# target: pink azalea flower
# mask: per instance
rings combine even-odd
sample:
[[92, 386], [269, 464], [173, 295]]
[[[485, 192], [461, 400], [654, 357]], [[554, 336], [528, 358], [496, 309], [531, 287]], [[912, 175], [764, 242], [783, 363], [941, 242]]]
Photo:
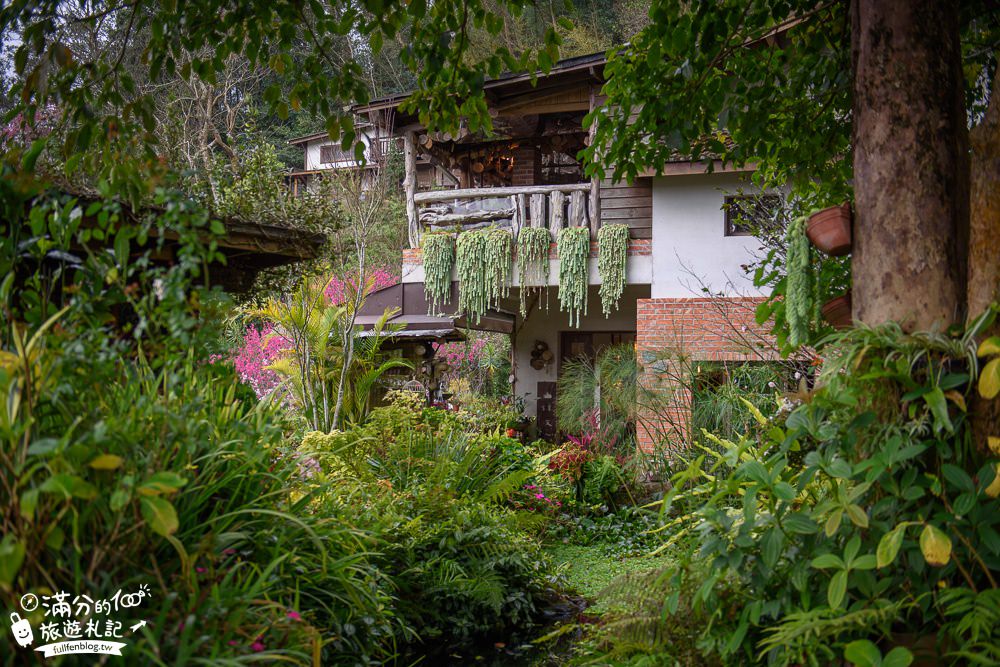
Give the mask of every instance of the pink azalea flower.
[[295, 621], [301, 621], [302, 619], [301, 615], [298, 612], [294, 611], [289, 611], [287, 614], [287, 618], [288, 618]]

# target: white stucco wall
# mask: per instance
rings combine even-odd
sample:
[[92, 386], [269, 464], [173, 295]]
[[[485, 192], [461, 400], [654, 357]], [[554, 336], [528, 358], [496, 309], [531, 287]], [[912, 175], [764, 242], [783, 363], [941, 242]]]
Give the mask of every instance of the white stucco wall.
[[749, 182], [747, 174], [720, 173], [658, 177], [653, 180], [652, 298], [681, 298], [702, 296], [701, 286], [730, 295], [756, 295], [761, 293], [753, 287], [752, 277], [742, 272], [741, 265], [751, 263], [759, 252], [760, 242], [749, 236], [725, 236], [724, 197], [728, 195], [749, 194], [757, 192]]
[[[317, 170], [330, 168], [330, 165], [326, 164], [320, 162], [320, 150], [321, 146], [330, 145], [337, 145], [339, 148], [339, 143], [333, 142], [327, 137], [310, 141], [306, 145], [304, 164], [304, 170]], [[366, 147], [371, 145], [371, 138], [365, 133], [361, 133], [359, 137]], [[356, 166], [357, 162], [352, 161], [340, 163], [336, 166]]]
[[[517, 319], [513, 360], [515, 377], [514, 394], [524, 399], [526, 413], [532, 416], [536, 415], [537, 382], [556, 382], [561, 353], [560, 344], [562, 332], [634, 332], [636, 328], [636, 299], [649, 297], [649, 286], [627, 286], [619, 303], [619, 310], [606, 319], [603, 314], [597, 287], [590, 287], [588, 294], [588, 314], [580, 318], [579, 328], [570, 326], [568, 313], [560, 312], [556, 288], [549, 288], [549, 309], [535, 308], [525, 320]], [[555, 355], [553, 361], [541, 371], [530, 367], [531, 353], [536, 340], [544, 341]], [[518, 309], [515, 290], [508, 309], [515, 313]]]

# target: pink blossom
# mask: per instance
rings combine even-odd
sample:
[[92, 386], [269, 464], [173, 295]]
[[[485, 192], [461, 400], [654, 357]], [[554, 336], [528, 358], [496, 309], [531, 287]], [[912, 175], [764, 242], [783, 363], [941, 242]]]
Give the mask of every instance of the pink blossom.
[[[331, 303], [336, 305], [344, 303], [355, 291], [356, 279], [352, 277], [344, 279], [334, 276], [328, 283], [324, 291]], [[397, 284], [399, 280], [396, 276], [384, 268], [373, 270], [368, 279], [368, 289], [369, 293]]]
[[287, 614], [287, 618], [288, 618], [295, 621], [301, 621], [302, 619], [301, 615], [298, 612], [294, 611], [289, 611]]
[[251, 649], [255, 652], [261, 652], [265, 650], [265, 646], [259, 639], [251, 644]]

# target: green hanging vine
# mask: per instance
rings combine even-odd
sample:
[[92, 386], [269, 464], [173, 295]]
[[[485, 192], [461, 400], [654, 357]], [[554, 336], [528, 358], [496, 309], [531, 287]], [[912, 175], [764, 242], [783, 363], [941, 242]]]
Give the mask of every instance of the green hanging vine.
[[459, 310], [478, 323], [481, 317], [491, 306], [498, 305], [500, 299], [509, 294], [509, 276], [510, 272], [512, 237], [509, 230], [492, 228], [485, 230], [476, 230], [460, 233], [457, 242], [456, 262], [459, 282]]
[[629, 236], [629, 227], [625, 224], [613, 224], [601, 227], [598, 233], [598, 247], [599, 251], [598, 266], [601, 283], [599, 292], [604, 315], [608, 317], [616, 310], [626, 282], [627, 253]]
[[527, 317], [527, 297], [530, 290], [544, 291], [547, 286], [549, 277], [549, 253], [551, 241], [551, 234], [547, 229], [534, 227], [526, 227], [521, 230], [518, 236], [517, 247], [518, 271], [520, 302], [520, 313], [522, 318]]
[[449, 302], [450, 298], [452, 269], [455, 263], [455, 241], [451, 234], [443, 233], [424, 234], [421, 244], [423, 249], [423, 263], [425, 274], [424, 287], [429, 313], [437, 312], [438, 307]]
[[786, 238], [787, 247], [786, 262], [786, 289], [785, 302], [786, 318], [789, 328], [789, 343], [794, 347], [798, 347], [808, 341], [812, 311], [815, 301], [811, 260], [811, 246], [805, 232], [806, 218], [801, 217], [794, 220], [788, 227]]
[[557, 242], [558, 253], [560, 262], [559, 277], [559, 292], [560, 310], [569, 313], [571, 326], [578, 327], [581, 312], [586, 315], [587, 305], [588, 271], [588, 260], [590, 252], [590, 232], [588, 227], [568, 227], [560, 230]]

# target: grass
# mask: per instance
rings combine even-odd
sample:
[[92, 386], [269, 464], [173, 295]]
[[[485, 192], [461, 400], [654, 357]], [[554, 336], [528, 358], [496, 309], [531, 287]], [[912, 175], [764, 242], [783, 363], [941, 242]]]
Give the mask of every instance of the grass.
[[663, 554], [652, 557], [643, 555], [630, 557], [608, 556], [608, 544], [597, 544], [585, 546], [558, 544], [548, 545], [545, 549], [565, 575], [570, 587], [590, 601], [595, 602], [588, 611], [600, 613], [610, 611], [599, 598], [599, 593], [607, 587], [615, 577], [630, 573], [640, 573], [664, 567], [670, 563], [669, 555]]

